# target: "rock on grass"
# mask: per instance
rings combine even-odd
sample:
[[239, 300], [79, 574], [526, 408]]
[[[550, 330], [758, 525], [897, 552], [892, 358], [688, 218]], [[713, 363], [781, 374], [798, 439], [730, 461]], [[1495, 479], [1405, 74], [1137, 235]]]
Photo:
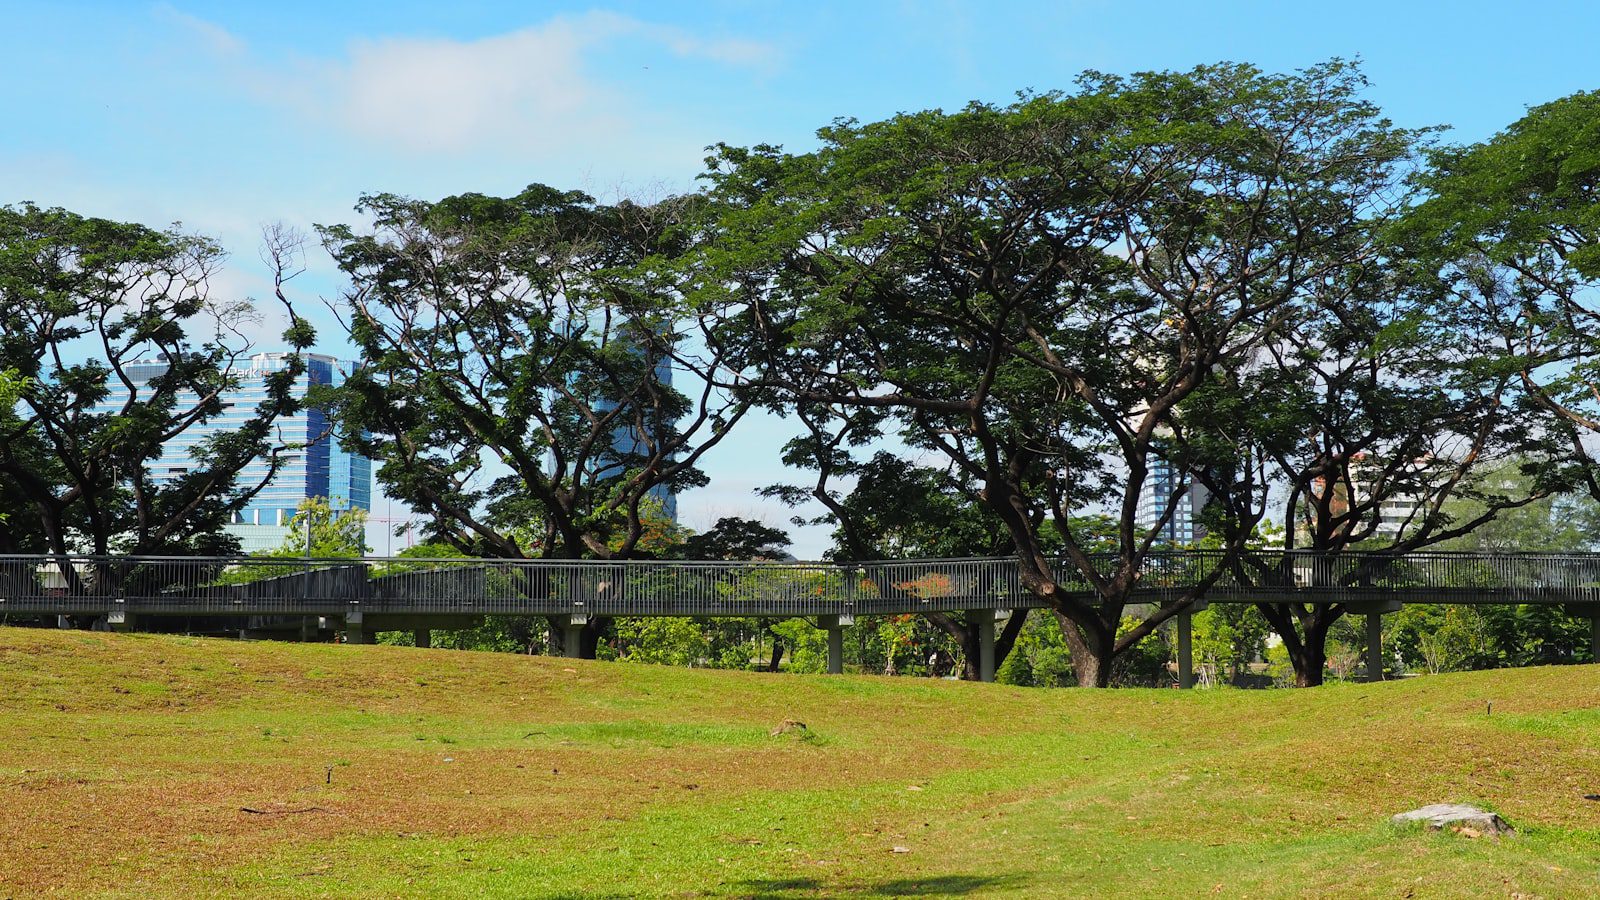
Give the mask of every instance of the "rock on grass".
[[1428, 830], [1437, 831], [1449, 826], [1452, 830], [1470, 837], [1486, 835], [1515, 835], [1515, 830], [1497, 814], [1467, 804], [1434, 804], [1393, 816], [1391, 821], [1401, 824], [1419, 821], [1424, 822]]

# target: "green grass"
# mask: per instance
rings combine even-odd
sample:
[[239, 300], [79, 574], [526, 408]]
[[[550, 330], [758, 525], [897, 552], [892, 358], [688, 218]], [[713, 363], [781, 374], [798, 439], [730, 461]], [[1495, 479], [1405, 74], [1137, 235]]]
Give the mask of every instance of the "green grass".
[[[1579, 897], [1600, 894], [1600, 803], [1583, 799], [1600, 791], [1600, 668], [1576, 667], [1478, 673], [1300, 691], [1050, 691], [900, 679], [717, 672], [389, 647], [246, 643], [0, 628], [0, 897], [46, 894], [131, 896], [187, 895], [588, 897], [1191, 896]], [[1501, 812], [1521, 833], [1503, 841], [1390, 826], [1388, 815], [1430, 802], [1476, 802]], [[785, 718], [806, 722], [806, 730], [771, 734]]]

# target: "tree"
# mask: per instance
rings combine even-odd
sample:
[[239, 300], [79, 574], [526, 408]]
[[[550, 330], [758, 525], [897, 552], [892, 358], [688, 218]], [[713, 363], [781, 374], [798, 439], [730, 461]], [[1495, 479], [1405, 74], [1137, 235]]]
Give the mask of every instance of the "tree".
[[[1474, 609], [1439, 605], [1409, 605], [1395, 616], [1395, 628], [1385, 633], [1385, 640], [1395, 646], [1404, 662], [1431, 672], [1511, 666], [1561, 664], [1590, 659], [1590, 625], [1587, 619], [1579, 619], [1550, 604], [1518, 604]], [[1600, 504], [1585, 492], [1546, 495], [1502, 513], [1468, 533], [1439, 544], [1439, 549], [1496, 553], [1532, 552], [1593, 553], [1600, 533]], [[1480, 477], [1506, 493], [1525, 496], [1535, 494], [1523, 460], [1514, 459]], [[1473, 520], [1482, 513], [1482, 502], [1462, 497], [1447, 504], [1447, 509], [1457, 520]]]
[[791, 541], [787, 533], [780, 529], [770, 527], [758, 521], [736, 517], [724, 517], [718, 519], [710, 530], [686, 537], [681, 551], [685, 559], [696, 560], [776, 560], [785, 557]]
[[[1220, 569], [1127, 629], [1121, 623], [1155, 540], [1137, 511], [1154, 460], [1161, 455], [1227, 484], [1228, 556], [1235, 556], [1262, 511], [1257, 471], [1220, 432], [1202, 440], [1202, 417], [1182, 413], [1212, 385], [1229, 383], [1283, 324], [1284, 310], [1313, 288], [1374, 254], [1366, 221], [1375, 194], [1392, 184], [1417, 135], [1394, 127], [1358, 96], [1363, 81], [1353, 67], [1338, 61], [1281, 77], [1234, 64], [1122, 78], [1087, 74], [1075, 94], [1029, 95], [1006, 108], [976, 103], [957, 113], [925, 112], [865, 125], [844, 120], [822, 130], [820, 151], [789, 155], [774, 147], [718, 147], [707, 176], [721, 219], [699, 256], [694, 298], [718, 323], [707, 337], [740, 372], [729, 384], [753, 401], [792, 411], [812, 432], [815, 466], [828, 478], [837, 450], [889, 429], [914, 450], [942, 456], [1001, 524], [1019, 562], [1022, 585], [1057, 613], [1081, 684], [1109, 685], [1113, 661], [1203, 594]], [[1071, 523], [1095, 508], [1111, 509], [1119, 535], [1111, 558], [1093, 556]]]
[[370, 549], [366, 542], [366, 511], [358, 508], [345, 511], [334, 511], [326, 497], [306, 498], [298, 504], [297, 512], [288, 525], [288, 533], [282, 546], [261, 555], [274, 557], [357, 558], [364, 556]]
[[1218, 604], [1193, 614], [1193, 651], [1200, 684], [1211, 684], [1235, 681], [1243, 674], [1248, 664], [1266, 653], [1266, 639], [1270, 630], [1265, 620], [1254, 607], [1241, 604]]
[[[754, 520], [737, 517], [722, 517], [706, 532], [690, 535], [684, 540], [680, 551], [683, 558], [693, 560], [771, 561], [787, 557], [791, 540], [786, 532]], [[701, 627], [711, 634], [707, 652], [715, 655], [714, 666], [746, 668], [750, 661], [749, 644], [752, 638], [759, 644], [763, 636], [770, 640], [770, 654], [764, 669], [770, 672], [779, 671], [786, 644], [776, 622], [768, 618], [731, 618], [701, 623]]]
[[[1600, 501], [1578, 492], [1548, 493], [1540, 491], [1532, 474], [1539, 468], [1529, 459], [1514, 457], [1480, 476], [1487, 489], [1511, 496], [1534, 497], [1529, 502], [1504, 510], [1494, 518], [1483, 522], [1469, 532], [1439, 543], [1437, 549], [1497, 553], [1520, 552], [1579, 553], [1594, 552], [1600, 545]], [[1444, 509], [1456, 521], [1477, 521], [1485, 510], [1483, 501], [1474, 495], [1451, 498]]]
[[[16, 407], [28, 382], [14, 369], [0, 370], [0, 432], [11, 434], [18, 418]], [[0, 525], [6, 524], [14, 514], [25, 518], [27, 512], [25, 500], [13, 490], [9, 479], [0, 479]]]
[[[351, 282], [345, 296], [349, 336], [369, 362], [330, 399], [333, 416], [344, 425], [347, 445], [379, 462], [377, 474], [389, 494], [431, 517], [431, 538], [472, 554], [508, 558], [626, 558], [644, 555], [653, 492], [681, 490], [707, 481], [696, 463], [741, 419], [747, 404], [714, 391], [705, 377], [718, 361], [684, 349], [684, 312], [662, 272], [687, 239], [690, 202], [672, 199], [648, 208], [629, 203], [606, 207], [581, 194], [535, 185], [508, 199], [467, 193], [432, 203], [385, 194], [365, 196], [358, 207], [374, 224], [365, 233], [344, 225], [321, 228], [325, 244]], [[593, 657], [602, 620], [585, 626], [581, 653]]]
[[[296, 354], [287, 368], [268, 377], [266, 396], [240, 425], [194, 444], [189, 472], [174, 478], [158, 477], [149, 466], [166, 445], [224, 413], [223, 395], [239, 382], [234, 368], [255, 349], [241, 330], [255, 312], [248, 300], [215, 298], [207, 283], [225, 254], [206, 237], [23, 205], [0, 208], [0, 362], [18, 399], [0, 411], [0, 491], [10, 513], [0, 543], [3, 552], [219, 553], [238, 549], [220, 528], [272, 478], [289, 447], [276, 439], [273, 422], [301, 408], [294, 387], [304, 367]], [[267, 230], [265, 258], [275, 274], [275, 295], [290, 314], [284, 341], [295, 352], [310, 346], [315, 333], [287, 301], [284, 285], [299, 272], [299, 241], [293, 233], [276, 227]], [[261, 480], [240, 484], [240, 470], [258, 458], [268, 462]], [[139, 378], [136, 361], [160, 359], [162, 371], [147, 380]]]
[[1572, 454], [1585, 463], [1581, 483], [1600, 500], [1600, 470], [1593, 455], [1592, 437], [1600, 431], [1600, 313], [1594, 291], [1600, 278], [1600, 102], [1600, 92], [1582, 92], [1540, 106], [1487, 141], [1472, 146], [1439, 148], [1417, 180], [1428, 195], [1395, 230], [1395, 239], [1426, 271], [1439, 275], [1450, 305], [1472, 310], [1495, 329], [1511, 373], [1520, 379], [1530, 398], [1555, 416], [1551, 429], [1563, 438]]
[[624, 617], [616, 620], [616, 658], [648, 663], [686, 667], [702, 665], [712, 650], [706, 632], [696, 620], [676, 617]]
[[[1287, 586], [1305, 577], [1351, 584], [1380, 575], [1381, 558], [1346, 567], [1339, 562], [1353, 551], [1407, 552], [1439, 545], [1483, 527], [1498, 516], [1556, 491], [1570, 477], [1500, 348], [1496, 329], [1473, 310], [1440, 301], [1437, 280], [1425, 272], [1410, 272], [1394, 258], [1401, 250], [1378, 241], [1398, 210], [1390, 207], [1367, 218], [1374, 247], [1384, 250], [1316, 288], [1298, 305], [1293, 323], [1270, 344], [1249, 405], [1257, 410], [1252, 444], [1283, 486], [1284, 548], [1309, 553], [1309, 566], [1304, 556], [1288, 556], [1245, 576]], [[1349, 610], [1344, 603], [1276, 602], [1257, 607], [1283, 641], [1301, 687], [1322, 683], [1330, 631]], [[1514, 483], [1482, 477], [1514, 460], [1525, 469], [1526, 479]]]
[[1028, 687], [1035, 686], [1036, 682], [1030, 656], [1025, 650], [1008, 654], [1004, 661], [998, 668], [996, 674], [996, 681], [1003, 684]]

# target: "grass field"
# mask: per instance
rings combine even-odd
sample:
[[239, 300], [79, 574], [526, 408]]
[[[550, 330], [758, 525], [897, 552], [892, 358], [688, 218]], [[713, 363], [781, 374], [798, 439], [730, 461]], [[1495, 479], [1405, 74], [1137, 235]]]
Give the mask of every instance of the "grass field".
[[[1043, 690], [905, 679], [764, 675], [376, 646], [297, 645], [0, 628], [0, 895], [596, 896], [812, 897], [817, 896], [1600, 896], [1600, 803], [1583, 797], [1600, 792], [1600, 667], [1528, 669], [1294, 691]], [[1473, 801], [1497, 810], [1522, 833], [1503, 840], [1391, 827], [1388, 815], [1430, 802]], [[786, 718], [808, 727], [771, 735]]]

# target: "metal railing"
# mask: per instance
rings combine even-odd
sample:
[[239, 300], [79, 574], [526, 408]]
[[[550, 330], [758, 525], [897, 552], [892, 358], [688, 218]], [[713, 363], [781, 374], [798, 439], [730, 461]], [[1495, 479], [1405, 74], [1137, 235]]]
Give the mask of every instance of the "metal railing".
[[[933, 559], [862, 563], [506, 560], [381, 558], [329, 559], [226, 557], [0, 556], [0, 614], [287, 615], [346, 615], [352, 612], [411, 615], [566, 615], [755, 616], [772, 617], [916, 613], [1046, 605], [1021, 586], [1015, 558]], [[1322, 556], [1304, 551], [1260, 550], [1232, 559], [1220, 551], [1155, 552], [1141, 560], [1131, 601], [1150, 602], [1181, 598], [1211, 580], [1202, 596], [1211, 602], [1354, 602], [1374, 600], [1451, 603], [1600, 603], [1600, 554], [1356, 553]], [[1056, 568], [1057, 584], [1071, 594], [1091, 599], [1090, 581], [1064, 560]], [[1097, 573], [1113, 577], [1121, 563], [1113, 555], [1092, 558]]]

